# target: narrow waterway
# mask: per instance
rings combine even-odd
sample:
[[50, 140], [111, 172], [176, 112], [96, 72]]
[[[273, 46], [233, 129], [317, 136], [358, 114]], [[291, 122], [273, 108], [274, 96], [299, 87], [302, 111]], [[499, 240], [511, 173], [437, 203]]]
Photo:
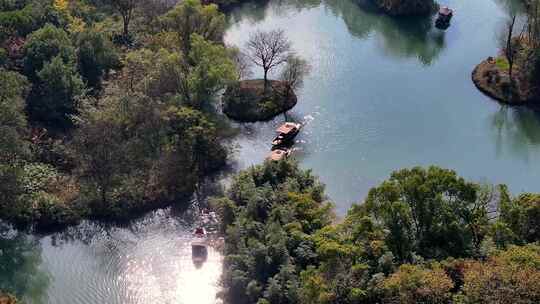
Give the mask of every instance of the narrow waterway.
[[[447, 32], [432, 29], [432, 19], [392, 19], [374, 12], [357, 0], [273, 0], [263, 4], [247, 4], [230, 13], [226, 43], [242, 46], [253, 30], [283, 28], [299, 54], [309, 60], [313, 69], [299, 94], [299, 104], [288, 114], [290, 118], [308, 123], [298, 138], [296, 156], [304, 168], [312, 168], [327, 186], [327, 192], [335, 203], [339, 214], [344, 214], [351, 203], [361, 201], [369, 189], [398, 168], [434, 164], [455, 169], [463, 176], [479, 181], [508, 184], [513, 192], [540, 190], [540, 114], [529, 109], [504, 107], [477, 92], [469, 78], [474, 65], [497, 50], [497, 32], [511, 9], [519, 9], [512, 0], [443, 0], [457, 12]], [[197, 268], [191, 258], [192, 231], [198, 220], [199, 211], [195, 207], [185, 211], [172, 208], [156, 211], [125, 225], [106, 225], [90, 222], [48, 236], [33, 236], [0, 229], [0, 288], [14, 291], [28, 303], [74, 304], [121, 303], [152, 303], [197, 304], [216, 303], [222, 264], [220, 253], [211, 247], [206, 263]], [[274, 128], [286, 118], [278, 117], [272, 122], [241, 125], [234, 158], [238, 169], [261, 162], [267, 155]]]

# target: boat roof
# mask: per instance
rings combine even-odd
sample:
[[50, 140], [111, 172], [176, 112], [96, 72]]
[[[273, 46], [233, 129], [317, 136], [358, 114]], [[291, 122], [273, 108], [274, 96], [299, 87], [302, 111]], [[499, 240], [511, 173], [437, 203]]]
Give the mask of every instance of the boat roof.
[[449, 15], [453, 14], [453, 10], [445, 6], [444, 6], [440, 8], [439, 13], [439, 14], [448, 16]]
[[276, 161], [278, 161], [282, 159], [287, 155], [287, 151], [281, 150], [282, 149], [277, 149], [272, 151], [268, 158], [271, 160]]
[[287, 122], [285, 123], [279, 127], [276, 131], [279, 133], [287, 134], [294, 130], [298, 128], [298, 125], [295, 123]]

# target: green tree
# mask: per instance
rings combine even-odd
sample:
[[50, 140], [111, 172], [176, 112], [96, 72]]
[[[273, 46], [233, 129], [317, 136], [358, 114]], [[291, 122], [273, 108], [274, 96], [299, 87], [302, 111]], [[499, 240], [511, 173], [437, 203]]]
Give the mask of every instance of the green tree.
[[145, 49], [132, 52], [127, 56], [125, 73], [127, 78], [126, 84], [129, 90], [134, 91], [138, 90], [151, 97], [166, 99], [172, 96], [176, 96], [180, 99], [182, 104], [191, 106], [197, 109], [201, 109], [211, 101], [220, 90], [224, 89], [226, 85], [235, 80], [237, 76], [235, 67], [229, 52], [224, 46], [203, 40], [201, 36], [193, 35], [191, 51], [187, 57], [182, 54], [163, 49], [156, 51]]
[[479, 245], [482, 238], [482, 234], [478, 227], [488, 222], [485, 207], [486, 201], [479, 198], [479, 188], [476, 184], [467, 182], [462, 178], [458, 177], [454, 171], [433, 167], [426, 169], [418, 167], [411, 169], [405, 169], [393, 172], [389, 179], [376, 188], [371, 189], [365, 203], [365, 208], [380, 222], [389, 230], [386, 242], [398, 259], [402, 261], [406, 261], [412, 258], [413, 252], [427, 258], [442, 258], [450, 256], [459, 257], [474, 255], [475, 246]]
[[51, 61], [54, 57], [59, 57], [65, 65], [66, 64], [71, 65], [75, 63], [76, 57], [75, 48], [74, 48], [68, 35], [63, 29], [58, 28], [51, 24], [48, 24], [41, 28], [30, 34], [24, 46], [24, 51], [25, 55], [24, 62], [25, 74], [33, 81], [37, 78], [38, 72], [42, 70], [46, 63]]
[[78, 107], [76, 98], [84, 93], [84, 84], [73, 65], [69, 63], [65, 63], [59, 55], [45, 64], [43, 68], [37, 74], [38, 78], [34, 84], [32, 92], [28, 101], [28, 111], [31, 118], [35, 121], [39, 121], [54, 128], [67, 128], [72, 125], [70, 115], [77, 113]]
[[19, 197], [24, 191], [21, 179], [22, 173], [22, 165], [21, 161], [27, 158], [28, 154], [28, 144], [25, 139], [28, 133], [24, 111], [24, 99], [27, 88], [27, 83], [25, 78], [21, 74], [0, 69], [0, 174], [0, 213], [3, 218], [11, 218], [19, 208]]
[[78, 68], [81, 75], [87, 86], [100, 90], [102, 77], [107, 74], [110, 70], [119, 66], [119, 57], [111, 41], [103, 34], [91, 29], [89, 29], [79, 34], [77, 41]]
[[0, 113], [3, 113], [0, 116], [0, 157], [1, 163], [13, 163], [13, 161], [26, 153], [26, 143], [23, 139], [27, 132], [27, 124], [24, 112], [25, 103], [24, 99], [27, 91], [28, 84], [24, 76], [17, 73], [0, 69]]
[[140, 4], [141, 0], [107, 0], [117, 12], [121, 15], [123, 27], [122, 36], [125, 42], [129, 41], [130, 33], [130, 24], [133, 19], [135, 11]]
[[204, 102], [208, 102], [212, 98], [228, 84], [237, 79], [236, 68], [228, 50], [224, 46], [204, 40], [202, 36], [194, 34], [191, 39], [192, 48], [189, 54], [189, 59], [192, 64], [186, 78], [183, 82], [183, 90], [189, 93], [188, 104], [200, 109]]
[[513, 199], [508, 196], [501, 203], [499, 207], [499, 218], [497, 222], [493, 227], [494, 239], [501, 245], [505, 245], [510, 243], [522, 244], [540, 241], [540, 194], [524, 193]]
[[176, 33], [181, 44], [180, 46], [185, 55], [191, 52], [192, 34], [197, 34], [207, 41], [218, 43], [222, 42], [226, 22], [224, 14], [219, 11], [217, 5], [202, 5], [200, 0], [187, 0], [182, 1], [162, 17], [162, 23], [165, 30], [172, 31]]

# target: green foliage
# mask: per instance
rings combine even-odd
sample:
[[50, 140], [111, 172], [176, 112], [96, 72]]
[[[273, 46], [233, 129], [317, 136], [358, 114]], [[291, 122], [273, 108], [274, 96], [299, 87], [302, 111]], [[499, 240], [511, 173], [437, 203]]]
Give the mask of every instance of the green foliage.
[[120, 95], [104, 99], [100, 108], [88, 107], [78, 116], [78, 128], [72, 146], [84, 195], [83, 200], [89, 203], [94, 213], [101, 216], [127, 217], [132, 213], [147, 210], [151, 206], [180, 200], [191, 195], [199, 182], [205, 175], [221, 167], [224, 163], [226, 153], [218, 138], [216, 129], [203, 113], [190, 108], [169, 106], [145, 96], [124, 96]]
[[74, 48], [68, 35], [63, 29], [58, 28], [51, 24], [47, 24], [42, 28], [34, 32], [28, 36], [28, 39], [24, 46], [25, 57], [24, 60], [24, 66], [26, 75], [32, 80], [36, 78], [38, 73], [42, 70], [44, 66], [54, 58], [59, 57], [64, 64], [70, 65], [74, 64], [76, 57], [75, 48]]
[[172, 97], [181, 101], [182, 104], [201, 109], [211, 101], [219, 91], [236, 78], [236, 69], [228, 51], [224, 46], [203, 40], [201, 36], [193, 35], [192, 40], [193, 46], [188, 57], [181, 53], [161, 48], [157, 51], [143, 49], [129, 53], [126, 58], [126, 72], [127, 79], [126, 84], [129, 90], [141, 92], [149, 96], [166, 100]]
[[81, 75], [87, 86], [97, 89], [101, 88], [101, 81], [103, 76], [107, 74], [110, 70], [119, 66], [119, 56], [110, 40], [103, 34], [94, 30], [90, 29], [79, 34], [77, 38], [77, 46], [78, 68]]
[[38, 78], [28, 101], [28, 111], [31, 117], [35, 121], [39, 121], [56, 128], [67, 128], [71, 126], [71, 120], [70, 115], [77, 113], [78, 108], [76, 98], [83, 94], [84, 90], [84, 84], [73, 65], [64, 62], [59, 55], [45, 64], [43, 68], [37, 74]]
[[502, 201], [499, 207], [500, 216], [498, 221], [493, 225], [492, 232], [494, 238], [497, 243], [502, 246], [513, 243], [518, 244], [522, 244], [540, 241], [540, 194], [525, 193], [513, 199], [508, 197]]
[[396, 257], [401, 261], [410, 261], [415, 253], [427, 258], [444, 258], [449, 256], [460, 257], [472, 256], [480, 243], [483, 233], [481, 227], [487, 220], [485, 206], [488, 202], [480, 199], [478, 186], [468, 182], [457, 176], [455, 172], [435, 167], [427, 169], [418, 168], [406, 169], [394, 172], [389, 179], [370, 191], [365, 203], [366, 211], [372, 213], [375, 217], [389, 232], [386, 242]]
[[25, 155], [27, 144], [23, 141], [23, 137], [27, 131], [26, 128], [26, 118], [23, 111], [25, 106], [24, 99], [28, 84], [25, 78], [21, 75], [15, 72], [11, 72], [0, 68], [0, 113], [3, 113], [0, 116], [0, 159], [2, 163], [13, 162], [19, 156]]
[[[321, 186], [310, 176], [307, 188], [292, 186], [305, 184], [300, 177], [310, 173], [301, 171], [288, 161], [268, 163], [242, 172], [234, 180], [226, 198], [217, 199], [214, 203], [223, 220], [226, 237], [224, 274], [225, 298], [232, 303], [299, 303], [324, 304], [395, 303], [513, 303], [534, 303], [538, 301], [538, 280], [540, 260], [538, 245], [512, 246], [504, 251], [498, 251], [486, 233], [503, 223], [513, 236], [524, 232], [535, 233], [537, 195], [526, 194], [511, 200], [503, 186], [496, 193], [493, 189], [464, 181], [452, 171], [435, 167], [406, 169], [394, 172], [389, 179], [371, 191], [364, 205], [353, 206], [341, 223], [330, 223], [330, 210], [322, 203], [324, 196]], [[500, 204], [502, 210], [498, 221], [490, 223], [486, 218], [489, 207], [496, 203]], [[452, 255], [469, 258], [456, 260]], [[450, 243], [445, 245], [435, 237]], [[456, 228], [456, 221], [463, 227]], [[419, 234], [416, 227], [422, 227]]]
[[221, 200], [221, 213], [227, 215], [224, 225], [226, 226], [225, 273], [223, 278], [226, 286], [226, 298], [235, 303], [295, 303], [299, 301], [300, 293], [299, 271], [303, 264], [313, 261], [315, 256], [313, 240], [310, 235], [331, 222], [330, 205], [323, 200], [322, 187], [309, 171], [301, 171], [295, 163], [284, 161], [282, 162], [269, 162], [243, 172], [235, 178], [226, 199]]
[[23, 37], [32, 32], [42, 27], [47, 23], [50, 23], [59, 26], [65, 22], [58, 12], [54, 10], [51, 0], [31, 0], [29, 1], [14, 1], [10, 3], [4, 3], [0, 10], [0, 38], [5, 39], [1, 35], [8, 36], [14, 34]]
[[20, 195], [24, 190], [21, 183], [22, 170], [21, 161], [28, 156], [29, 151], [27, 143], [24, 139], [27, 133], [26, 124], [26, 118], [23, 111], [24, 107], [24, 97], [27, 85], [25, 78], [20, 74], [0, 69], [0, 173], [0, 213], [6, 217], [10, 217], [14, 215], [18, 209], [18, 199]]
[[225, 28], [225, 16], [218, 9], [217, 5], [202, 5], [200, 0], [187, 0], [180, 2], [171, 10], [163, 16], [161, 20], [163, 25], [163, 30], [175, 32], [181, 45], [180, 46], [185, 54], [190, 52], [193, 34], [199, 35], [203, 39], [211, 42], [220, 43], [222, 40]]
[[187, 79], [187, 86], [189, 89], [191, 97], [188, 103], [199, 108], [203, 102], [207, 101], [220, 91], [224, 89], [226, 85], [237, 79], [236, 69], [234, 63], [231, 59], [231, 53], [222, 45], [206, 41], [203, 36], [194, 33], [191, 37], [191, 50], [189, 54], [189, 59], [192, 64]]
[[509, 64], [507, 59], [503, 57], [497, 57], [495, 60], [496, 66], [500, 69], [504, 71], [508, 71], [509, 67]]
[[8, 57], [7, 50], [4, 48], [0, 48], [0, 67], [4, 66], [8, 59]]

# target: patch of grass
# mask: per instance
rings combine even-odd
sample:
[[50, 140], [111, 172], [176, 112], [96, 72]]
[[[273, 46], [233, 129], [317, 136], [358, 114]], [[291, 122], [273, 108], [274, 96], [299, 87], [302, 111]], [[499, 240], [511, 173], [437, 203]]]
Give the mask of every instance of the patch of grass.
[[496, 66], [501, 69], [504, 70], [508, 70], [509, 68], [509, 64], [506, 58], [501, 57], [497, 57], [495, 61]]

